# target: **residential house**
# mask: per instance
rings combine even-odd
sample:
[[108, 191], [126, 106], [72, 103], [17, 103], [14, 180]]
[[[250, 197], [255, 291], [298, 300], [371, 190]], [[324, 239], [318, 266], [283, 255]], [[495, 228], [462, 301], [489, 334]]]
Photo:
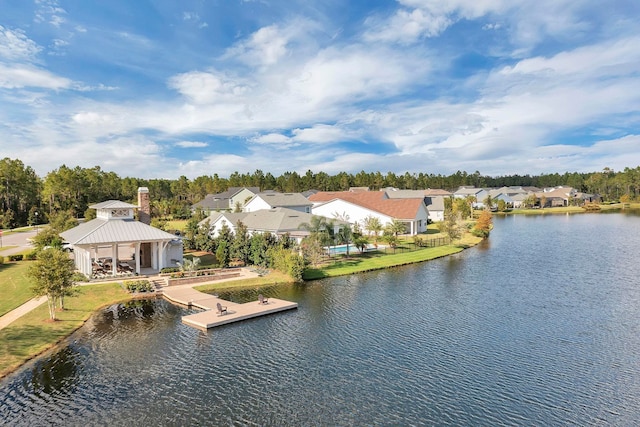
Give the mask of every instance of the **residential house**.
[[256, 194], [260, 192], [259, 187], [230, 187], [227, 191], [216, 194], [209, 194], [202, 200], [192, 205], [191, 210], [194, 212], [199, 209], [203, 210], [207, 214], [212, 212], [227, 211], [231, 211], [243, 208], [245, 203], [249, 200]]
[[462, 186], [452, 194], [454, 198], [461, 198], [474, 197], [475, 201], [471, 204], [474, 209], [480, 209], [484, 208], [484, 200], [489, 194], [488, 190], [481, 188]]
[[[226, 226], [234, 233], [240, 221], [247, 227], [249, 234], [262, 233], [266, 232], [280, 237], [287, 234], [292, 238], [299, 242], [305, 237], [309, 235], [309, 231], [304, 227], [311, 223], [314, 215], [296, 210], [280, 207], [276, 208], [237, 213], [233, 212], [214, 212], [207, 218], [199, 223], [200, 227], [208, 225], [210, 237], [214, 238], [217, 237], [221, 229]], [[334, 233], [337, 233], [340, 227], [348, 223], [344, 221], [338, 221], [334, 220]]]
[[540, 200], [544, 200], [544, 206], [543, 206], [541, 201], [541, 207], [555, 207], [569, 206], [578, 193], [574, 188], [565, 186], [559, 186], [557, 187], [546, 188], [541, 192], [536, 193], [536, 197]]
[[243, 212], [252, 212], [260, 210], [271, 209], [279, 207], [282, 207], [306, 213], [311, 213], [312, 202], [300, 193], [287, 193], [270, 192], [266, 193], [260, 193], [253, 196], [244, 206]]
[[390, 199], [385, 191], [377, 191], [355, 192], [343, 191], [345, 192], [318, 192], [308, 198], [313, 203], [312, 214], [341, 219], [353, 224], [357, 223], [364, 230], [365, 218], [370, 217], [378, 218], [383, 226], [397, 220], [406, 224], [406, 233], [413, 235], [426, 231], [428, 219], [428, 211], [423, 197], [403, 199], [404, 198]]
[[[425, 195], [426, 190], [401, 190], [393, 188], [389, 188], [384, 190], [388, 198], [393, 199], [401, 199], [422, 198], [424, 201], [428, 211], [428, 220], [431, 222], [444, 221], [444, 196], [435, 196], [433, 195], [429, 196]], [[445, 192], [442, 189], [443, 193], [451, 194], [452, 193]], [[434, 194], [434, 192], [429, 192], [430, 194]]]

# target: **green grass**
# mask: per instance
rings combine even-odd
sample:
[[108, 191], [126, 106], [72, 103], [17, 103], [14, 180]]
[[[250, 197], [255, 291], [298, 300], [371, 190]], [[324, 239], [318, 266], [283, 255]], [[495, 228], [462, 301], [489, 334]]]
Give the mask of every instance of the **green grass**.
[[0, 330], [0, 377], [6, 375], [37, 355], [53, 347], [83, 325], [86, 320], [98, 309], [105, 306], [130, 299], [129, 295], [122, 288], [120, 283], [103, 284], [79, 287], [77, 296], [65, 298], [66, 309], [57, 313], [58, 320], [54, 322], [48, 321], [49, 317], [47, 302], [23, 316], [5, 328]]
[[31, 284], [30, 280], [27, 276], [27, 269], [29, 265], [29, 261], [23, 261], [19, 262], [6, 262], [0, 265], [0, 296], [0, 316], [1, 316], [21, 305], [29, 300], [33, 297], [31, 290]]
[[283, 273], [272, 270], [267, 275], [260, 277], [228, 281], [216, 283], [211, 283], [194, 287], [194, 289], [204, 292], [208, 292], [220, 290], [250, 288], [257, 288], [277, 284], [284, 284], [293, 283], [293, 279], [289, 276]]
[[460, 252], [465, 248], [465, 245], [448, 245], [432, 248], [426, 248], [410, 252], [391, 254], [385, 254], [373, 252], [362, 254], [342, 260], [321, 268], [310, 268], [304, 271], [304, 280], [313, 280], [322, 278], [353, 274], [366, 271], [377, 270], [409, 264], [426, 261]]
[[182, 232], [185, 230], [188, 221], [186, 220], [170, 220], [165, 223], [165, 227], [163, 227], [167, 230], [178, 230]]
[[540, 209], [514, 209], [507, 212], [493, 212], [494, 215], [508, 214], [531, 215], [557, 214], [576, 213], [584, 213], [588, 211], [580, 207], [572, 206], [566, 207], [556, 207]]
[[5, 250], [12, 249], [17, 247], [19, 246], [2, 246], [4, 247], [0, 248], [0, 252], [4, 251]]

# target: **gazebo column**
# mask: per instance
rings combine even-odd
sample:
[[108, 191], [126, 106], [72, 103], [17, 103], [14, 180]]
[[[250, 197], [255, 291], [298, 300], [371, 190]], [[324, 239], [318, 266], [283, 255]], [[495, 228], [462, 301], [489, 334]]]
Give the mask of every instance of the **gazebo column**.
[[112, 274], [116, 276], [117, 270], [118, 248], [118, 244], [113, 242], [112, 247], [112, 252], [111, 256], [112, 260]]
[[91, 248], [86, 249], [82, 248], [79, 250], [77, 249], [73, 252], [78, 253], [82, 259], [78, 261], [81, 262], [82, 267], [81, 269], [82, 273], [90, 277], [93, 272], [92, 264], [91, 259], [91, 251], [90, 253]]
[[153, 242], [152, 244], [151, 257], [151, 265], [154, 270], [158, 270], [158, 242]]
[[135, 271], [139, 276], [140, 272], [140, 247], [141, 243], [140, 242], [136, 242], [135, 245], [135, 256], [134, 254], [135, 260]]

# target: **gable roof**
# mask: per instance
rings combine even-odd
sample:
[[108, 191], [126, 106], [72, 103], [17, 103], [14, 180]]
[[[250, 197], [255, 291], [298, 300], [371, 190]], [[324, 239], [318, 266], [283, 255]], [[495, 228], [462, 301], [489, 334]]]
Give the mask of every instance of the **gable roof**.
[[425, 196], [451, 196], [452, 194], [451, 192], [441, 189], [425, 189], [424, 192]]
[[133, 219], [112, 219], [108, 220], [97, 218], [81, 224], [69, 230], [65, 231], [59, 234], [64, 240], [74, 245], [118, 243], [123, 243], [141, 241], [168, 241], [175, 240], [176, 236]]
[[432, 212], [440, 211], [444, 211], [445, 209], [444, 196], [431, 196], [425, 198], [426, 204], [429, 211], [434, 211]]
[[246, 189], [255, 194], [259, 193], [259, 187], [229, 187], [226, 191], [215, 194], [207, 194], [204, 199], [192, 205], [192, 208], [201, 208], [209, 210], [226, 209], [230, 209], [230, 199], [241, 191]]
[[[201, 226], [208, 219], [211, 225], [222, 218], [236, 226], [240, 220], [249, 230], [256, 231], [267, 231], [275, 233], [281, 233], [299, 231], [305, 231], [303, 224], [309, 224], [315, 215], [281, 207], [259, 210], [251, 212], [231, 213], [217, 213], [206, 219], [200, 222]], [[338, 220], [332, 220], [335, 225], [347, 224], [347, 222]]]
[[399, 199], [420, 198], [424, 198], [425, 196], [423, 190], [401, 190], [395, 189], [393, 190], [386, 190], [384, 191], [387, 197], [391, 199]]
[[319, 192], [309, 197], [309, 200], [315, 203], [327, 203], [336, 200], [342, 200], [397, 219], [415, 219], [421, 206], [424, 206], [424, 198], [394, 199], [389, 199], [384, 191], [369, 191], [367, 192]]
[[486, 191], [482, 188], [468, 187], [461, 187], [456, 192], [455, 190], [454, 195], [460, 195], [464, 196], [469, 195], [476, 195], [482, 191]]
[[305, 196], [300, 193], [287, 193], [270, 192], [266, 193], [260, 193], [255, 195], [253, 199], [259, 198], [266, 202], [269, 206], [274, 207], [301, 206], [310, 206], [313, 204]]

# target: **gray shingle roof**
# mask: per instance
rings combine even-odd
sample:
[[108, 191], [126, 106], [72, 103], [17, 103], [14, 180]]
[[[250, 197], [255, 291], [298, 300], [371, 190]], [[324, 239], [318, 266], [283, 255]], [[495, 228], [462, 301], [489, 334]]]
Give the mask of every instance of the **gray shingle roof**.
[[259, 197], [267, 203], [272, 207], [302, 206], [312, 206], [312, 202], [300, 193], [258, 193], [255, 197]]
[[121, 243], [143, 241], [170, 241], [176, 239], [176, 236], [132, 219], [116, 219], [106, 220], [97, 218], [79, 225], [76, 227], [61, 233], [60, 236], [66, 241], [74, 245], [93, 244]]
[[[314, 215], [282, 207], [259, 210], [258, 211], [242, 213], [217, 213], [207, 218], [211, 225], [222, 216], [235, 226], [240, 220], [250, 231], [267, 231], [275, 233], [281, 233], [305, 230], [301, 225], [305, 223], [310, 224], [311, 220]], [[333, 219], [335, 225], [347, 224], [347, 222]], [[200, 223], [202, 226], [206, 219]]]
[[386, 190], [385, 193], [388, 198], [393, 199], [421, 198], [425, 198], [424, 190], [411, 190], [403, 189], [401, 190]]

